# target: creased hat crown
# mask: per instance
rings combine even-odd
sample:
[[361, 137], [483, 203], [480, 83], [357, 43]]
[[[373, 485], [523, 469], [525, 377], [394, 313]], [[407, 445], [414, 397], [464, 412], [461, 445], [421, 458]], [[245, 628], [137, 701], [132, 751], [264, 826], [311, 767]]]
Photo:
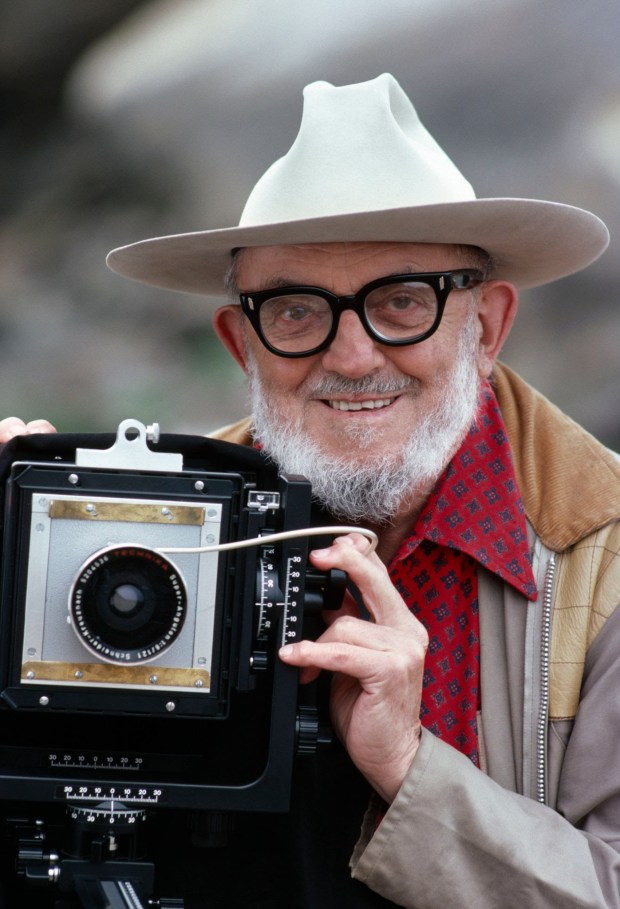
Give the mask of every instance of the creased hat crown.
[[470, 200], [476, 198], [473, 188], [421, 123], [413, 105], [393, 76], [385, 74], [369, 82], [337, 88], [326, 82], [315, 82], [305, 88], [302, 122], [297, 138], [288, 153], [273, 164], [258, 182], [248, 199], [239, 224], [245, 226], [393, 208]]

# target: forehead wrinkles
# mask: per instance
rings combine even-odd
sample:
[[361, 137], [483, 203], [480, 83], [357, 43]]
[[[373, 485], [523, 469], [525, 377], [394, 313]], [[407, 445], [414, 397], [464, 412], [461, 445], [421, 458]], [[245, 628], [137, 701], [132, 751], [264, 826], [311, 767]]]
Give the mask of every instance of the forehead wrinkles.
[[238, 252], [234, 270], [243, 290], [260, 290], [298, 285], [321, 286], [341, 294], [355, 292], [363, 285], [376, 278], [400, 273], [404, 274], [464, 267], [460, 263], [464, 257], [458, 247], [434, 244], [382, 243], [367, 243], [353, 242], [248, 248]]
[[[350, 273], [346, 289], [342, 280], [343, 270], [331, 268], [332, 277], [328, 279], [326, 271], [318, 276], [315, 268], [307, 271], [302, 275], [294, 272], [279, 272], [265, 274], [254, 280], [251, 290], [258, 291], [308, 286], [329, 290], [340, 295], [345, 295], [344, 290], [348, 293], [355, 293], [363, 286], [378, 278], [389, 277], [395, 275], [409, 275], [433, 270], [408, 261], [396, 267], [386, 268], [372, 277], [364, 276], [364, 280], [354, 270]], [[246, 284], [253, 282], [251, 279]]]

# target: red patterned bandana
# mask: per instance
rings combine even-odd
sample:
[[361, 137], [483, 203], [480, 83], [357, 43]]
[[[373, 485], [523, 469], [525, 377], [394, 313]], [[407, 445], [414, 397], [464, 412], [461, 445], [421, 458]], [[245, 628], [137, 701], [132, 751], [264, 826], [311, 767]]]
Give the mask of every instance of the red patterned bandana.
[[477, 571], [479, 565], [497, 575], [531, 600], [537, 596], [531, 565], [523, 505], [516, 482], [509, 443], [495, 396], [489, 384], [484, 382], [476, 419], [467, 437], [437, 484], [426, 505], [389, 567], [391, 578], [406, 602], [427, 629], [430, 641], [426, 661], [421, 716], [423, 725], [478, 763], [476, 714], [479, 707], [479, 635]]

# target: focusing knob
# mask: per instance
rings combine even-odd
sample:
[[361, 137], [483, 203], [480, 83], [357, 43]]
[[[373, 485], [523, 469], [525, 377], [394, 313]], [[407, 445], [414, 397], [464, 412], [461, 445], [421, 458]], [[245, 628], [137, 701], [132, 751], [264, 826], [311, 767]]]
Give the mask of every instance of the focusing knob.
[[252, 671], [257, 672], [263, 672], [267, 670], [268, 666], [268, 654], [264, 651], [254, 651], [250, 659], [250, 663]]
[[340, 608], [346, 589], [348, 578], [345, 572], [339, 569], [332, 569], [328, 572], [321, 572], [309, 566], [306, 572], [306, 586], [304, 610], [307, 615], [318, 614], [325, 610], [336, 610]]
[[315, 706], [307, 705], [299, 705], [296, 723], [297, 755], [314, 755], [319, 747], [331, 744], [331, 734], [329, 728], [320, 723], [318, 711]]

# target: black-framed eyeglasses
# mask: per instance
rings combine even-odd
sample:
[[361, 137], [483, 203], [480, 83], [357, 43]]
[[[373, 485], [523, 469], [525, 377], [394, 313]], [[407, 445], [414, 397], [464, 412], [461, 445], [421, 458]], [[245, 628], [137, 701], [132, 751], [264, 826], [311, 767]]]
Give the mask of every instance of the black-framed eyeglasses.
[[265, 347], [276, 355], [292, 358], [310, 356], [328, 348], [336, 335], [341, 313], [350, 308], [357, 314], [368, 335], [379, 343], [394, 347], [419, 343], [432, 335], [439, 328], [448, 296], [452, 290], [470, 289], [483, 282], [482, 273], [476, 270], [462, 269], [456, 271], [393, 275], [375, 280], [363, 286], [355, 295], [338, 296], [325, 289], [308, 285], [282, 287], [240, 294], [241, 307]]

